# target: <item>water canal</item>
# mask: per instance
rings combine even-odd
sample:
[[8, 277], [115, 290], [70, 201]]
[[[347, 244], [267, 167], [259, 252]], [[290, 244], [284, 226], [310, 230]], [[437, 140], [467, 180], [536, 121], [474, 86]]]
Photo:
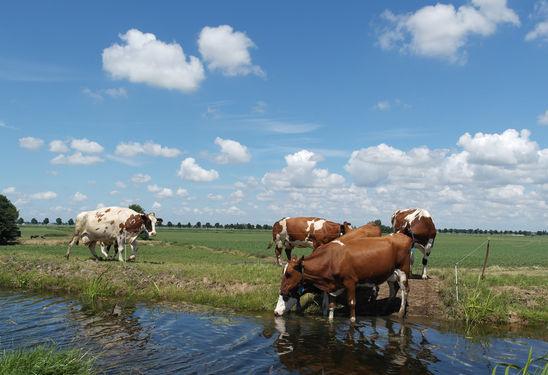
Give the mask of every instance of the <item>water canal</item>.
[[64, 297], [0, 291], [0, 351], [52, 342], [61, 347], [81, 347], [96, 357], [96, 368], [100, 373], [149, 374], [182, 373], [315, 373], [348, 374], [354, 373], [441, 374], [455, 373], [472, 374], [489, 373], [494, 364], [501, 362], [525, 363], [531, 345], [536, 355], [548, 352], [545, 328], [529, 331], [487, 333], [468, 339], [464, 333], [440, 323], [409, 321], [403, 325], [388, 318], [362, 317], [353, 328], [347, 319], [340, 317], [331, 324], [321, 317], [291, 315], [285, 318], [275, 318], [270, 314], [244, 315], [215, 310], [201, 310], [191, 306], [185, 309], [137, 304], [89, 309], [77, 301]]

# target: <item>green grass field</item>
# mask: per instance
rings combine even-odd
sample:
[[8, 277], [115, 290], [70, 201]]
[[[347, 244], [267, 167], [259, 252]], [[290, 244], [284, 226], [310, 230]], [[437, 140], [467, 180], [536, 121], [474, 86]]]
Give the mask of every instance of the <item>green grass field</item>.
[[[91, 261], [89, 250], [82, 246], [75, 246], [69, 262], [63, 257], [73, 229], [65, 226], [27, 226], [22, 227], [22, 244], [0, 247], [0, 286], [36, 290], [56, 290], [74, 293], [91, 302], [98, 298], [117, 296], [149, 301], [182, 301], [243, 310], [270, 310], [275, 302], [280, 282], [280, 268], [274, 265], [274, 249], [266, 249], [271, 239], [270, 231], [254, 230], [209, 230], [160, 228], [156, 237], [151, 241], [140, 241], [138, 257], [136, 263], [100, 262]], [[529, 308], [521, 309], [522, 299], [513, 298], [510, 286], [526, 291], [548, 289], [548, 237], [491, 236], [488, 278], [484, 285], [495, 291], [505, 292], [505, 304], [516, 307], [520, 314], [534, 320], [548, 318], [546, 295], [541, 293]], [[432, 271], [450, 287], [454, 263], [486, 241], [487, 236], [438, 234], [429, 263]], [[477, 278], [477, 269], [481, 267], [485, 252], [485, 245], [460, 264], [460, 269], [468, 274], [461, 279], [469, 284]], [[417, 252], [414, 273], [421, 273], [421, 255]], [[504, 320], [508, 306], [497, 310], [497, 320]], [[501, 277], [496, 274], [513, 270], [513, 277]], [[310, 253], [312, 249], [295, 249], [297, 255]], [[36, 235], [45, 237], [31, 240]], [[444, 298], [450, 304], [451, 298]]]

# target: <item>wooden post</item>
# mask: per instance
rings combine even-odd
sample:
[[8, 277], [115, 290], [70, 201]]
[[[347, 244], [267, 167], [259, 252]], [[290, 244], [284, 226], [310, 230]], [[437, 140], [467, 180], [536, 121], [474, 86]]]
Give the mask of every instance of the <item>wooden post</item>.
[[487, 246], [484, 260], [481, 275], [481, 280], [485, 279], [484, 278], [484, 275], [488, 258], [489, 254], [490, 246], [490, 240], [487, 241]]

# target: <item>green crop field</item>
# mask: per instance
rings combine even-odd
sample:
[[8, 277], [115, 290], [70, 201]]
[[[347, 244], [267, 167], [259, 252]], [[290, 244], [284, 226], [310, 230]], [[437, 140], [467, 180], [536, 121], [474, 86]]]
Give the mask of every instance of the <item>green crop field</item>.
[[[463, 234], [438, 234], [429, 261], [430, 267], [453, 267], [455, 263], [482, 244], [483, 246], [459, 264], [460, 267], [481, 267], [485, 253], [485, 241], [490, 238], [490, 255], [488, 265], [497, 265], [503, 267], [529, 267], [533, 266], [548, 267], [548, 236], [473, 235]], [[235, 250], [259, 258], [274, 257], [274, 248], [266, 249], [272, 238], [270, 231], [259, 230], [172, 229], [166, 228], [159, 228], [153, 243], [159, 241], [173, 249], [175, 255], [177, 246], [201, 246], [216, 250]], [[68, 244], [73, 227], [52, 225], [46, 226], [32, 226], [28, 225], [22, 227], [22, 239], [30, 239], [30, 235], [42, 235], [47, 239], [66, 240]], [[151, 261], [159, 254], [154, 252], [153, 247], [142, 247], [142, 258]], [[293, 252], [298, 255], [304, 255], [310, 253], [311, 249], [297, 249]], [[415, 263], [420, 266], [421, 253], [415, 255]], [[163, 259], [169, 261], [169, 250], [167, 255], [162, 254]], [[58, 245], [60, 249], [64, 251], [65, 247]], [[148, 241], [141, 241], [142, 245]]]
[[[181, 301], [242, 310], [270, 310], [276, 301], [280, 279], [280, 268], [274, 264], [274, 249], [266, 249], [271, 239], [271, 232], [262, 230], [231, 230], [158, 228], [158, 235], [151, 240], [140, 240], [137, 263], [91, 262], [89, 250], [83, 246], [74, 246], [70, 261], [63, 258], [74, 228], [66, 226], [36, 226], [26, 225], [21, 227], [22, 233], [21, 244], [0, 247], [0, 286], [12, 288], [63, 291], [76, 294], [87, 301], [115, 296], [148, 301]], [[489, 278], [484, 284], [486, 296], [492, 290], [500, 294], [497, 319], [504, 320], [510, 307], [521, 316], [540, 321], [548, 316], [545, 291], [548, 284], [548, 237], [540, 236], [528, 237], [438, 234], [429, 262], [431, 274], [447, 285], [441, 289], [452, 291], [452, 269], [455, 263], [473, 250], [478, 250], [459, 264], [463, 282], [473, 287], [485, 255], [486, 239], [490, 239]], [[421, 273], [421, 254], [416, 252], [414, 273]], [[533, 292], [535, 303], [524, 304], [521, 298]], [[310, 254], [311, 249], [297, 249], [293, 252], [298, 255]], [[455, 299], [448, 295], [443, 298], [449, 306]], [[510, 288], [521, 288], [519, 292]], [[455, 317], [459, 313], [448, 313]]]

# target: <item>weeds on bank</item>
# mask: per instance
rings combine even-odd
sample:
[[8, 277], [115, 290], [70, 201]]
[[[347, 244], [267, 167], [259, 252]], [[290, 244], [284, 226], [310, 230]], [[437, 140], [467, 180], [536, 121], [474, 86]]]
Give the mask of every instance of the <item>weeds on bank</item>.
[[94, 359], [89, 354], [77, 349], [59, 350], [52, 346], [46, 346], [42, 345], [32, 349], [18, 350], [0, 353], [0, 375], [25, 375], [29, 374], [44, 375], [48, 374], [63, 375], [90, 375], [94, 373], [93, 366]]
[[[547, 353], [540, 357], [533, 359], [533, 349], [534, 348], [530, 347], [528, 357], [524, 365], [522, 366], [510, 363], [500, 363], [495, 366], [492, 370], [492, 375], [496, 375], [499, 368], [503, 369], [505, 375], [510, 374], [510, 370], [515, 370], [512, 374], [523, 375], [538, 375], [548, 375], [548, 353]], [[538, 363], [535, 369], [532, 366]]]
[[94, 306], [98, 298], [104, 297], [108, 297], [112, 295], [114, 291], [112, 286], [104, 280], [104, 276], [110, 271], [112, 267], [108, 267], [108, 268], [101, 272], [98, 276], [94, 278], [86, 284], [84, 286], [81, 293], [81, 298], [84, 304]]

